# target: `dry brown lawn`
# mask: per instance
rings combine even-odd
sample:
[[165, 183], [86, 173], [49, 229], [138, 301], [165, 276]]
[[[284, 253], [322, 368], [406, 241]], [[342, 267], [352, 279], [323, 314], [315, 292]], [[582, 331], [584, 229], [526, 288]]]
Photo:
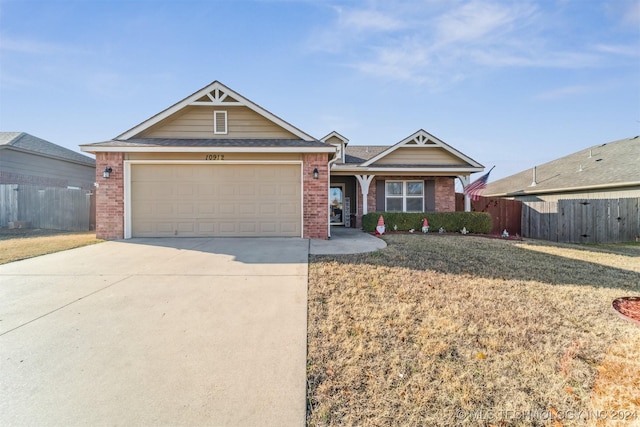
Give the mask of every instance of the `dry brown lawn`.
[[387, 248], [375, 253], [344, 256], [312, 256], [309, 271], [308, 377], [308, 425], [313, 426], [353, 425], [366, 426], [450, 426], [455, 425], [538, 426], [640, 425], [640, 328], [616, 315], [610, 303], [618, 296], [640, 295], [640, 247], [558, 245], [537, 241], [506, 241], [467, 236], [415, 235], [386, 235]]
[[74, 248], [102, 242], [102, 240], [96, 238], [95, 232], [61, 232], [45, 230], [12, 230], [2, 229], [0, 232], [0, 264], [4, 264], [15, 261]]

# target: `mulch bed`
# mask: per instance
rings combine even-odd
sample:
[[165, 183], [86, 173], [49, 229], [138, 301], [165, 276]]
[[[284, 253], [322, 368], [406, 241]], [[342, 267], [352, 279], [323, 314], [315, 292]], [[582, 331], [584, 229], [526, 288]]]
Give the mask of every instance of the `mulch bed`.
[[613, 308], [624, 318], [628, 320], [632, 321], [639, 325], [640, 325], [640, 297], [622, 297], [614, 300], [612, 304]]

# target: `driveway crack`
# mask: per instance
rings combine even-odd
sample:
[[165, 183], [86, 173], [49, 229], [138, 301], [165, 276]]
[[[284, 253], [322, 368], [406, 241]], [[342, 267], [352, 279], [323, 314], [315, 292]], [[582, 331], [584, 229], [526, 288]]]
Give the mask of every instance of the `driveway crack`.
[[132, 277], [133, 276], [127, 276], [108, 285], [102, 288], [96, 290], [88, 294], [82, 296], [76, 299], [50, 311], [26, 322], [4, 332], [0, 333], [0, 337], [23, 327], [63, 309], [71, 305], [80, 301], [114, 286], [119, 283]]

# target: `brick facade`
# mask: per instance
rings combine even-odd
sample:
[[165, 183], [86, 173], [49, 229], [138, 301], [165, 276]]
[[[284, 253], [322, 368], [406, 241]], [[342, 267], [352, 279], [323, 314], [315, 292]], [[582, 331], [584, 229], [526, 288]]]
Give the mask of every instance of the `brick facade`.
[[455, 212], [455, 178], [449, 177], [435, 177], [435, 192], [436, 212]]
[[[451, 177], [435, 177], [413, 176], [380, 176], [373, 179], [369, 187], [369, 192], [367, 196], [367, 205], [369, 213], [376, 212], [377, 191], [377, 187], [376, 183], [377, 179], [390, 180], [434, 180], [435, 184], [435, 202], [436, 212], [455, 212], [455, 178]], [[360, 228], [362, 224], [362, 220], [363, 208], [361, 188], [360, 183], [356, 182], [356, 189], [358, 196], [358, 204], [356, 218], [356, 227]]]
[[[303, 159], [303, 237], [315, 239], [327, 239], [329, 222], [328, 215], [328, 198], [329, 184], [328, 161], [327, 154], [304, 154]], [[316, 167], [320, 175], [318, 179], [313, 179], [313, 172]]]
[[[123, 174], [124, 170], [123, 153], [99, 152], [96, 155], [96, 181], [98, 185], [95, 191], [96, 197], [96, 237], [103, 239], [120, 239], [124, 238], [124, 178]], [[109, 178], [103, 178], [103, 171], [108, 167], [113, 168]]]

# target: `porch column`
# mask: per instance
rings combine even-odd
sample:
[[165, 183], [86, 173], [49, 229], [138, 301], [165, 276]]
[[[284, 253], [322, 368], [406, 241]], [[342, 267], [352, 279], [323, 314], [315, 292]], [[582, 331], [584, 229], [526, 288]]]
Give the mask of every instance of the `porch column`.
[[375, 176], [376, 175], [354, 175], [358, 181], [360, 185], [363, 198], [363, 210], [362, 214], [364, 215], [368, 213], [367, 200], [368, 193], [370, 184]]
[[[471, 210], [471, 202], [470, 197], [466, 194], [464, 194], [464, 211], [466, 212], [470, 212]], [[461, 182], [463, 187], [463, 192], [470, 183], [470, 176], [466, 175], [468, 176], [458, 176], [458, 178]]]

